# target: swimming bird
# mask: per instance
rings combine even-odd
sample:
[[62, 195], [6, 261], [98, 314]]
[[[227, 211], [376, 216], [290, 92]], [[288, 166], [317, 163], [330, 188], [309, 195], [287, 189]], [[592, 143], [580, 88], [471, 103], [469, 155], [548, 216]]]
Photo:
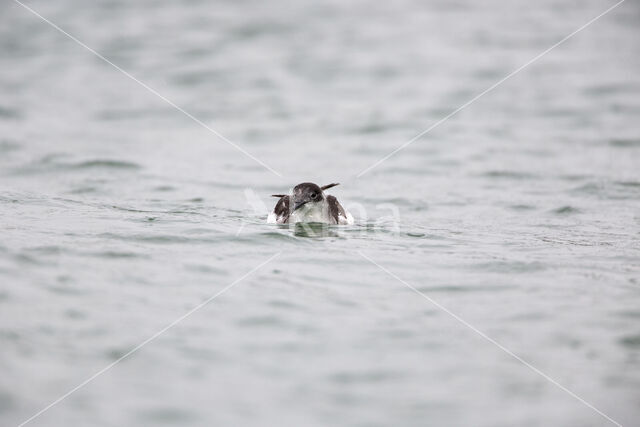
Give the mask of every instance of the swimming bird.
[[340, 224], [345, 225], [354, 223], [353, 216], [345, 210], [334, 196], [325, 194], [323, 191], [336, 186], [340, 183], [327, 184], [321, 187], [313, 183], [305, 182], [295, 186], [290, 195], [282, 194], [274, 194], [273, 197], [278, 197], [279, 199], [274, 208], [267, 218], [268, 223], [282, 224], [304, 222], [316, 222], [330, 224]]

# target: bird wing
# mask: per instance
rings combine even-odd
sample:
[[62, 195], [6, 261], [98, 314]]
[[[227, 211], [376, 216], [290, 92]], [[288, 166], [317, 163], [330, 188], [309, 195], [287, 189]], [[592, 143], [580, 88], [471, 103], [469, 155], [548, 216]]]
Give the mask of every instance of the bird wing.
[[335, 225], [340, 223], [340, 217], [347, 218], [346, 213], [344, 209], [338, 201], [336, 197], [330, 195], [326, 197], [326, 198], [329, 207], [329, 211], [330, 217], [335, 221]]
[[273, 213], [275, 214], [277, 223], [288, 223], [290, 211], [289, 209], [290, 205], [290, 197], [287, 195], [282, 195], [276, 204]]

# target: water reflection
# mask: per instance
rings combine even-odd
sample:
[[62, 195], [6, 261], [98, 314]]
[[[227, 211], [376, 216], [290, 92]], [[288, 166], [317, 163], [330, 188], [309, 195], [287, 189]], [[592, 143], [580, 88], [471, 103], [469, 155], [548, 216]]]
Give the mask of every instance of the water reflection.
[[339, 226], [325, 224], [321, 223], [297, 223], [290, 226], [293, 230], [293, 233], [295, 237], [312, 238], [339, 237], [336, 227]]

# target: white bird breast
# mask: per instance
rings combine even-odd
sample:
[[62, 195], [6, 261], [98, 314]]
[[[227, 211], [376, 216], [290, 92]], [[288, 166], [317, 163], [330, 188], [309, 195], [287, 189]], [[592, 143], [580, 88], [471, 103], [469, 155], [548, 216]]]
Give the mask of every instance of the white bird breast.
[[292, 213], [289, 220], [290, 223], [307, 222], [332, 223], [332, 219], [330, 217], [327, 203], [323, 201], [322, 203], [313, 203], [311, 202], [304, 205]]

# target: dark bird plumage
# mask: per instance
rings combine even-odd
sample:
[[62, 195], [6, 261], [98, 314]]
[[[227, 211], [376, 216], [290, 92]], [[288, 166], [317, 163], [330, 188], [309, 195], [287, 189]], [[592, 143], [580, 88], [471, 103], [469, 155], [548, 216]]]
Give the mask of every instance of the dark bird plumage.
[[313, 183], [306, 182], [297, 185], [294, 187], [291, 195], [283, 194], [275, 194], [271, 196], [279, 198], [273, 211], [269, 216], [268, 221], [273, 223], [286, 224], [292, 222], [320, 222], [332, 224], [349, 224], [353, 223], [353, 218], [341, 205], [335, 197], [324, 193], [324, 190], [337, 186], [340, 183], [334, 183], [322, 186], [321, 187]]

